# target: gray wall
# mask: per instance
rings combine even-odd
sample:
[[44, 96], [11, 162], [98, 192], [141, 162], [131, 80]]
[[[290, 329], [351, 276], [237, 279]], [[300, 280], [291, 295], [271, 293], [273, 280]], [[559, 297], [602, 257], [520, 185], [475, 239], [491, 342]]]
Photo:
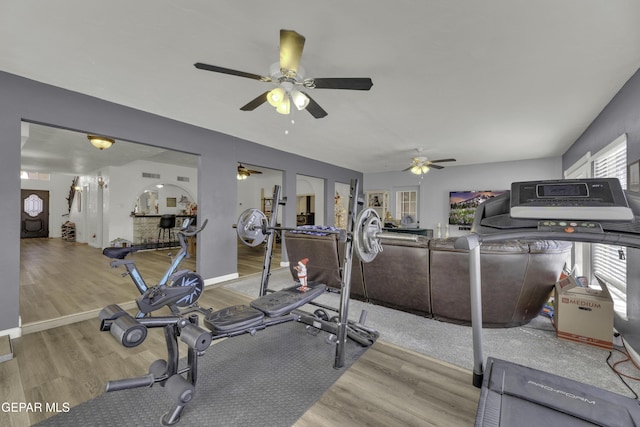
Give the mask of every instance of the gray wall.
[[[627, 163], [632, 163], [640, 159], [640, 70], [638, 70], [627, 82], [580, 137], [563, 156], [563, 170], [568, 168], [589, 151], [594, 154], [614, 140], [623, 133], [627, 133]], [[640, 250], [628, 250], [627, 255], [627, 292], [628, 304], [627, 308], [629, 317], [640, 320]]]
[[565, 170], [576, 162], [588, 151], [594, 154], [621, 135], [626, 132], [628, 147], [627, 158], [629, 163], [640, 159], [640, 70], [638, 70], [625, 84], [587, 129], [563, 155], [563, 169]]
[[[236, 253], [227, 249], [236, 246], [236, 235], [231, 226], [237, 219], [237, 194], [236, 167], [238, 161], [283, 170], [283, 194], [295, 200], [296, 174], [300, 173], [325, 179], [325, 200], [333, 200], [334, 181], [348, 182], [353, 178], [362, 179], [361, 173], [294, 155], [205, 129], [197, 127], [6, 73], [0, 72], [0, 187], [0, 216], [3, 229], [0, 235], [0, 269], [2, 276], [0, 283], [0, 332], [18, 327], [19, 306], [20, 236], [20, 164], [21, 120], [65, 128], [82, 132], [102, 134], [123, 140], [179, 150], [201, 155], [198, 176], [199, 217], [209, 219], [209, 225], [203, 233], [198, 248], [198, 270], [206, 279], [236, 273]], [[295, 203], [288, 203], [283, 213], [284, 226], [295, 226]], [[328, 204], [326, 218], [333, 218], [333, 204]]]
[[[408, 172], [396, 172], [369, 174], [365, 174], [365, 191], [371, 191], [382, 190], [390, 192], [390, 200], [394, 199], [393, 194], [397, 189], [419, 186], [419, 218], [421, 227], [435, 230], [439, 222], [444, 236], [444, 227], [448, 220], [449, 210], [449, 191], [485, 190], [509, 190], [512, 182], [531, 180], [558, 179], [562, 177], [561, 161], [560, 157], [462, 166], [453, 166], [447, 165], [445, 169], [429, 171], [422, 179]], [[450, 226], [450, 236], [456, 236], [469, 233], [467, 231], [459, 231], [457, 226]]]

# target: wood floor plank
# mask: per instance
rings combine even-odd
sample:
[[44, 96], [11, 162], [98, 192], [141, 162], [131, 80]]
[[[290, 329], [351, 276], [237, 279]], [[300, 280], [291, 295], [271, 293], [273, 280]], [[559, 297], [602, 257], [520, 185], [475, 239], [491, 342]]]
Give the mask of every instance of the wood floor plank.
[[[326, 425], [381, 426], [393, 425], [424, 426], [473, 426], [480, 391], [470, 384], [471, 372], [441, 362], [379, 341], [360, 358], [321, 398], [314, 406], [297, 421], [296, 426], [301, 427]], [[421, 374], [412, 376], [411, 372]]]
[[[20, 312], [23, 324], [35, 323], [92, 310], [98, 310], [111, 303], [122, 304], [133, 301], [139, 294], [130, 278], [122, 276], [123, 268], [114, 269], [110, 267], [110, 260], [102, 254], [101, 249], [75, 242], [67, 242], [57, 238], [51, 239], [21, 239]], [[171, 261], [169, 254], [176, 255], [179, 248], [139, 251], [128, 256], [134, 260], [148, 286], [158, 283]], [[265, 251], [264, 244], [252, 248], [240, 243], [237, 250], [238, 258], [238, 273], [240, 277], [262, 272]], [[281, 256], [281, 249], [277, 243], [274, 247], [271, 268], [280, 268]], [[196, 258], [191, 256], [182, 262], [180, 269], [196, 270]]]
[[[13, 359], [0, 364], [0, 396], [2, 396], [1, 402], [25, 402], [26, 400], [17, 359]], [[0, 426], [20, 427], [31, 425], [28, 414], [19, 412], [7, 411], [2, 410], [0, 413]]]

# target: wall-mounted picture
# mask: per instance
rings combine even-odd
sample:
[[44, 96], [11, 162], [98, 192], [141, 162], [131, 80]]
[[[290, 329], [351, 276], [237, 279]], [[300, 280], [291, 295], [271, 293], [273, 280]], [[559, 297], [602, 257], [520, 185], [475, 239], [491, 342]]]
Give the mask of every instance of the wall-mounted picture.
[[508, 190], [490, 191], [455, 191], [449, 193], [449, 202], [450, 206], [449, 219], [449, 224], [453, 225], [468, 226], [472, 225], [474, 216], [477, 208], [481, 203], [491, 198], [504, 194]]
[[368, 196], [367, 207], [375, 208], [378, 207], [382, 207], [384, 202], [384, 196], [385, 196], [384, 192], [377, 192], [375, 193], [368, 193]]

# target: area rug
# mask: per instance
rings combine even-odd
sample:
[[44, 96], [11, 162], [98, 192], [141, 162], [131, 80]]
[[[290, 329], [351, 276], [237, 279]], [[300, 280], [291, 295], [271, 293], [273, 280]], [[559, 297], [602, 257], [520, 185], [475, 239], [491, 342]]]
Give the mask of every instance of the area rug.
[[[296, 321], [267, 328], [253, 336], [247, 334], [214, 343], [199, 360], [199, 374], [195, 397], [187, 406], [178, 425], [183, 427], [212, 425], [219, 426], [291, 426], [342, 374], [367, 349], [348, 341], [345, 351], [345, 368], [334, 369], [335, 346], [326, 343], [322, 334], [314, 336], [306, 332], [305, 326]], [[161, 386], [155, 385], [150, 388], [143, 388], [106, 393], [71, 409], [68, 413], [61, 413], [38, 424], [38, 426], [161, 426], [161, 416], [173, 408], [173, 403]]]

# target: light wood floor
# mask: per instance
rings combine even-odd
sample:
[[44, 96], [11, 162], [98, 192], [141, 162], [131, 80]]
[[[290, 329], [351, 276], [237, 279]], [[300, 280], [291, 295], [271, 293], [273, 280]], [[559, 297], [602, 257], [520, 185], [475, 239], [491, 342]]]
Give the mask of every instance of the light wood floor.
[[[23, 325], [37, 324], [54, 319], [84, 313], [90, 313], [112, 303], [122, 304], [133, 301], [139, 294], [129, 276], [122, 277], [123, 268], [112, 269], [109, 264], [110, 259], [102, 255], [102, 251], [84, 244], [64, 241], [58, 238], [46, 239], [21, 239], [20, 313]], [[179, 248], [171, 249], [140, 251], [128, 256], [134, 260], [147, 284], [152, 285], [158, 282], [170, 264], [169, 253], [176, 254]], [[239, 243], [238, 248], [238, 273], [241, 277], [263, 271], [264, 246], [251, 248]], [[192, 257], [183, 260], [180, 269], [196, 270], [196, 259]], [[279, 268], [281, 258], [278, 245], [273, 250], [272, 268]]]
[[[379, 341], [360, 358], [296, 423], [297, 427], [322, 426], [472, 426], [480, 391], [472, 386], [470, 372]], [[107, 333], [98, 332], [98, 320], [92, 319], [65, 326], [29, 334], [13, 341], [15, 359], [0, 364], [0, 400], [7, 402], [51, 402], [72, 407], [103, 393], [104, 385], [108, 380], [146, 374], [149, 364], [157, 359], [166, 357], [162, 331], [154, 328], [143, 345], [128, 349], [121, 346]], [[221, 287], [210, 287], [201, 298], [201, 305], [215, 309], [248, 302], [250, 298]], [[0, 412], [0, 426], [27, 426], [56, 414], [43, 412], [13, 414]], [[207, 351], [216, 351], [214, 346]]]

